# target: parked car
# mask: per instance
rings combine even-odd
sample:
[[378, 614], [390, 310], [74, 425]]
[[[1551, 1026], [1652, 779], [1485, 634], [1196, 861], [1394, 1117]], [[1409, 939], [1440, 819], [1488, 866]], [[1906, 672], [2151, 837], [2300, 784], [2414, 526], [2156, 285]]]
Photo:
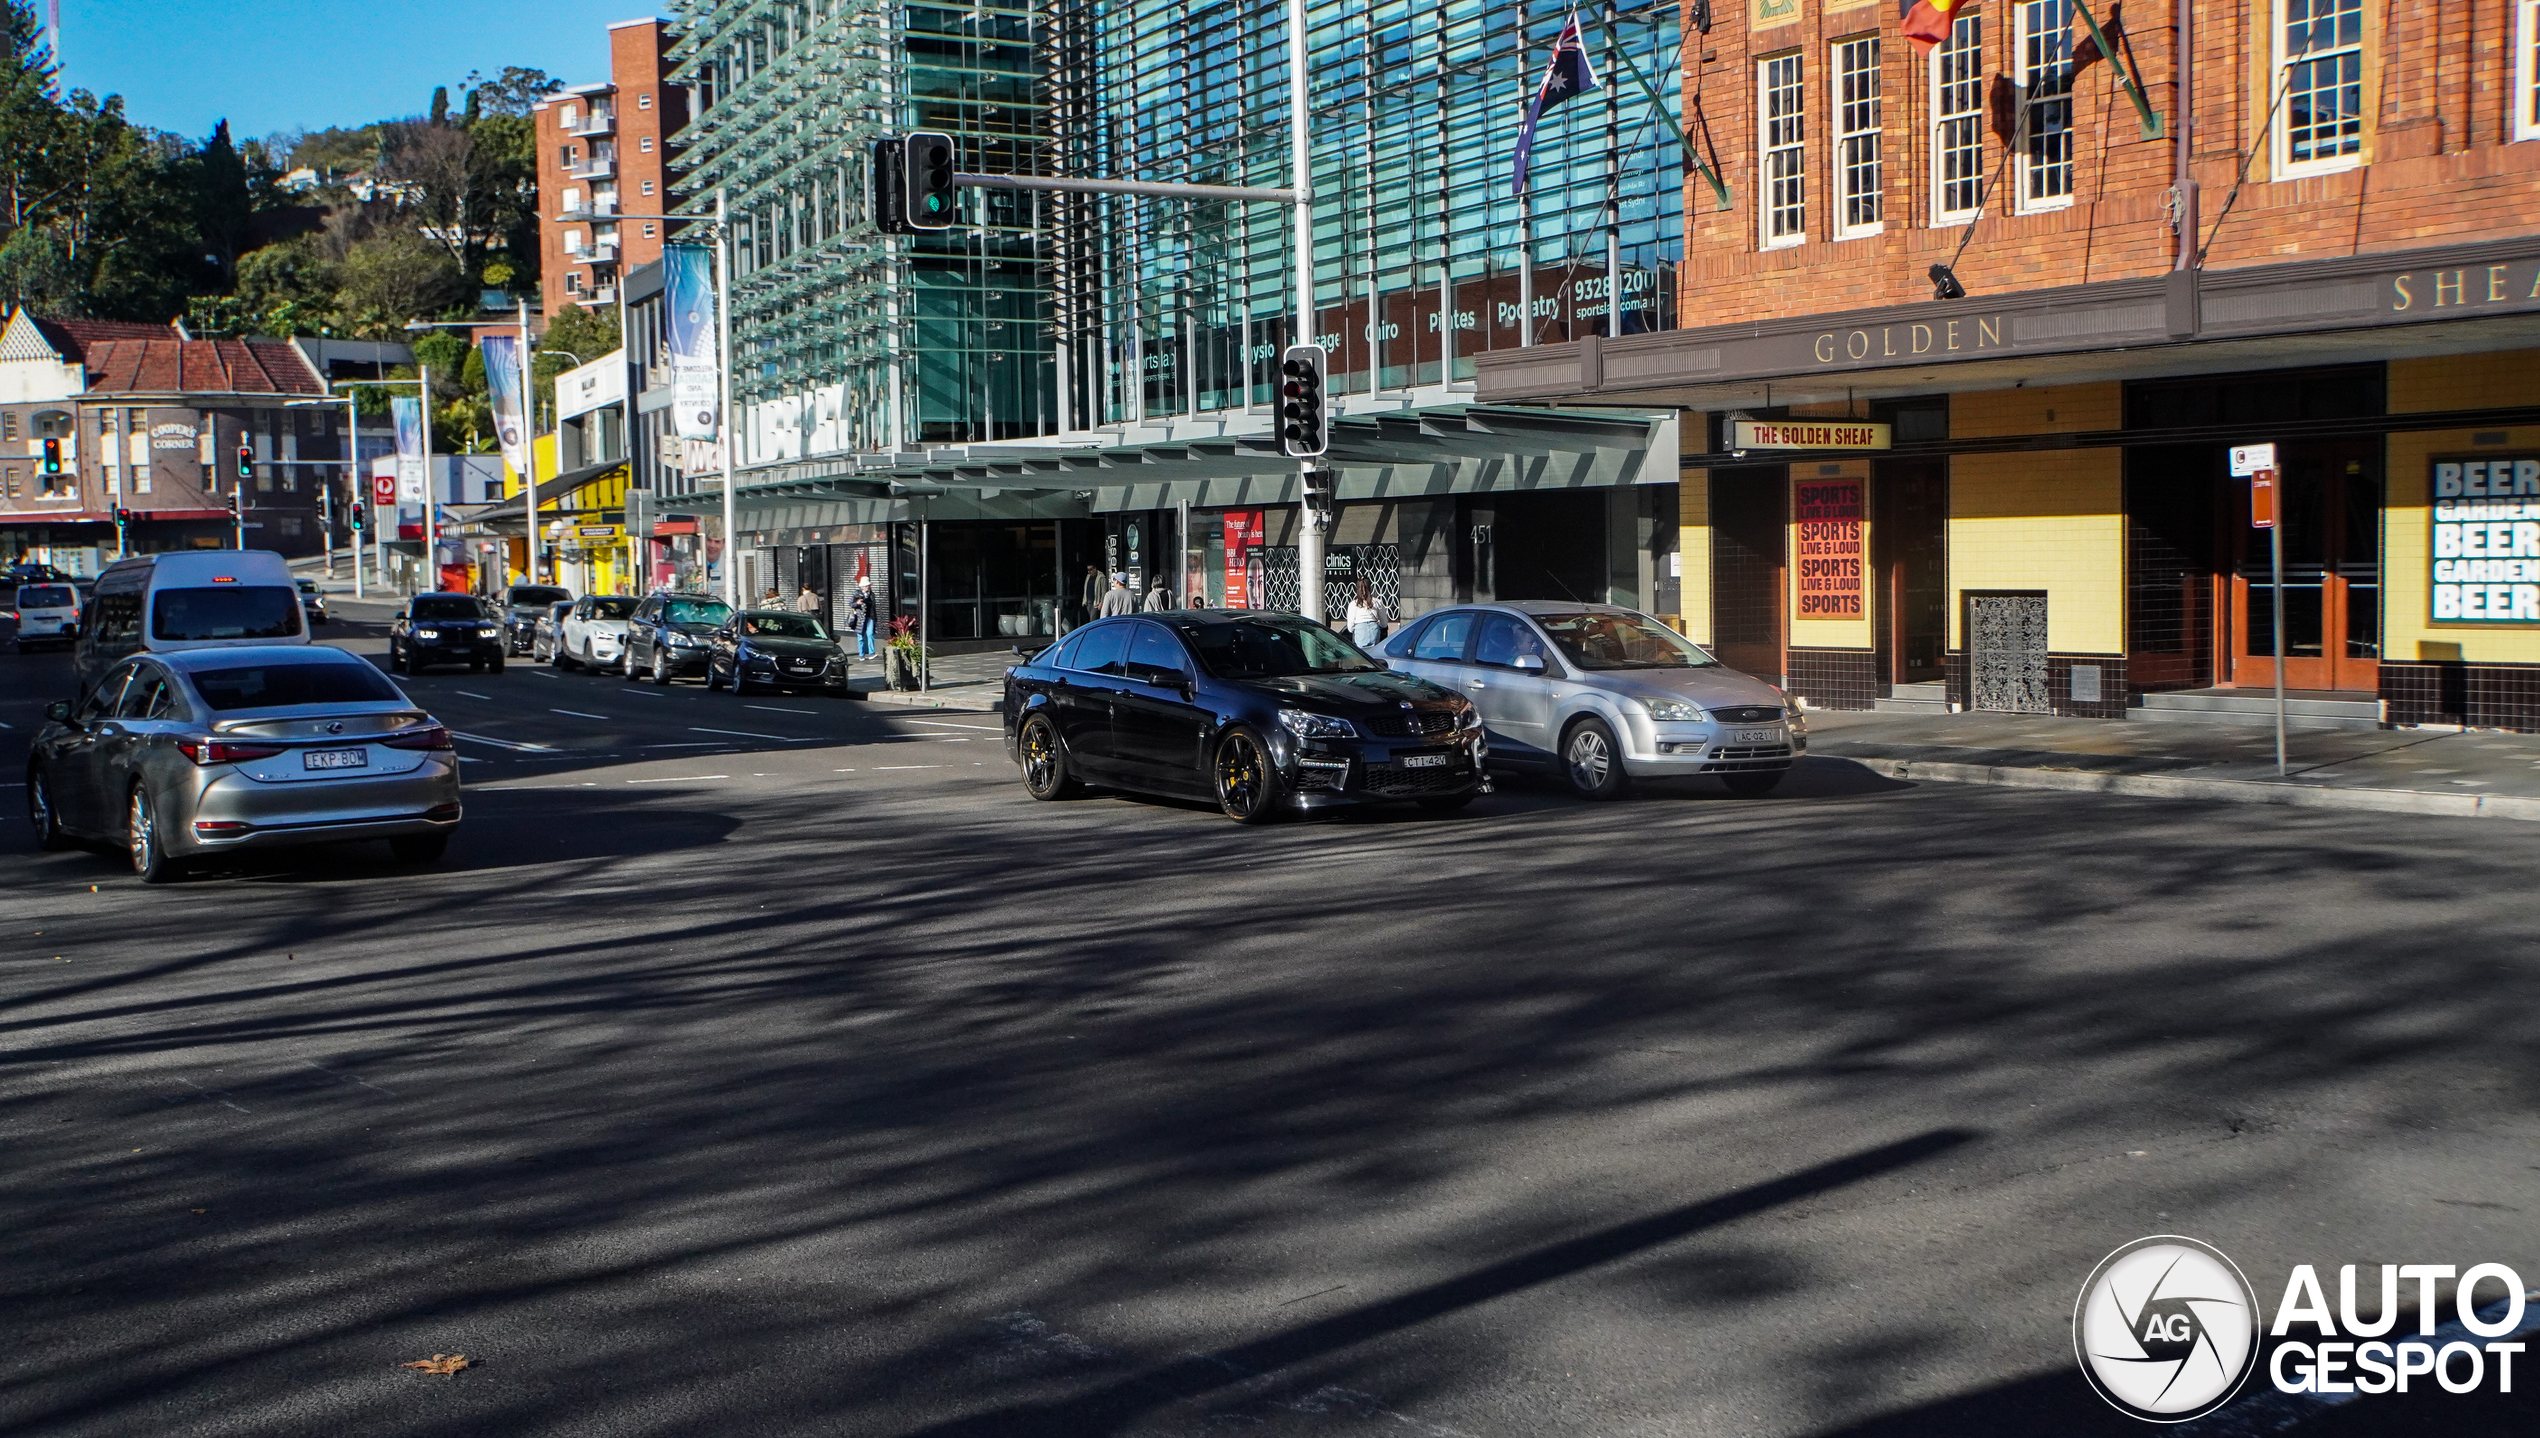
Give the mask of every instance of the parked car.
[[70, 646], [77, 642], [81, 604], [77, 589], [67, 581], [18, 584], [11, 607], [17, 648], [22, 654], [39, 645]]
[[388, 633], [388, 668], [416, 676], [432, 665], [466, 664], [473, 672], [502, 672], [507, 649], [494, 610], [474, 595], [457, 592], [434, 592], [412, 596], [391, 622]]
[[60, 850], [80, 838], [121, 845], [144, 882], [165, 882], [195, 858], [230, 851], [339, 840], [386, 839], [399, 859], [428, 862], [441, 856], [462, 815], [459, 768], [448, 731], [369, 662], [329, 646], [259, 646], [130, 657], [112, 666], [79, 700], [54, 704], [32, 743], [26, 782], [30, 820], [40, 847]]
[[570, 603], [574, 596], [569, 590], [558, 586], [522, 584], [508, 587], [500, 601], [507, 644], [511, 653], [517, 655], [532, 655], [537, 622], [557, 603]]
[[632, 596], [584, 595], [569, 608], [560, 629], [561, 644], [551, 651], [551, 662], [559, 668], [579, 666], [596, 669], [623, 665], [627, 625], [640, 601]]
[[1554, 602], [1516, 602], [1451, 607], [1420, 616], [1380, 649], [1391, 668], [1469, 694], [1483, 716], [1493, 766], [1557, 773], [1583, 798], [1605, 799], [1619, 796], [1631, 779], [1713, 774], [1741, 797], [1772, 791], [1807, 744], [1804, 717], [1779, 689], [1732, 669], [1651, 617], [1622, 607]]
[[761, 684], [780, 690], [815, 689], [834, 694], [847, 691], [851, 660], [820, 620], [809, 614], [780, 610], [750, 610], [731, 615], [711, 636], [704, 674], [709, 691], [729, 685], [735, 693], [745, 695]]
[[534, 663], [549, 664], [557, 663], [562, 641], [562, 628], [566, 618], [574, 606], [574, 601], [567, 600], [552, 604], [536, 618], [532, 633], [530, 655]]
[[330, 619], [324, 596], [316, 581], [304, 577], [295, 581], [301, 600], [304, 615], [311, 625], [322, 625], [328, 623]]
[[181, 550], [122, 559], [104, 569], [86, 606], [74, 664], [82, 687], [92, 686], [119, 661], [137, 652], [174, 653], [207, 648], [309, 643], [309, 631], [294, 580], [281, 556], [271, 551]]
[[1470, 701], [1429, 681], [1393, 672], [1323, 625], [1290, 615], [1236, 611], [1172, 611], [1090, 623], [1008, 671], [1005, 690], [1006, 744], [1034, 798], [1056, 799], [1087, 783], [1210, 800], [1238, 822], [1263, 822], [1288, 810], [1412, 801], [1431, 809], [1458, 809], [1487, 788], [1482, 722]]
[[630, 679], [647, 672], [657, 684], [667, 686], [682, 674], [707, 675], [715, 632], [735, 614], [731, 606], [719, 600], [697, 595], [655, 594], [644, 599], [629, 620], [621, 664], [624, 675]]
[[25, 562], [11, 565], [0, 571], [0, 587], [14, 588], [28, 584], [74, 582], [74, 576], [51, 565], [38, 562]]

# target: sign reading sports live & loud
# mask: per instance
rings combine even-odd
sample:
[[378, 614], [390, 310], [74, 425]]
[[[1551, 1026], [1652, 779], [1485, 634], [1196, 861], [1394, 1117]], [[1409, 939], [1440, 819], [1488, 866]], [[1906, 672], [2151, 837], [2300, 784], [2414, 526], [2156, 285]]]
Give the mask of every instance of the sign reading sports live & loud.
[[1794, 481], [1792, 515], [1796, 533], [1797, 619], [1856, 619], [1863, 614], [1865, 482], [1852, 478]]

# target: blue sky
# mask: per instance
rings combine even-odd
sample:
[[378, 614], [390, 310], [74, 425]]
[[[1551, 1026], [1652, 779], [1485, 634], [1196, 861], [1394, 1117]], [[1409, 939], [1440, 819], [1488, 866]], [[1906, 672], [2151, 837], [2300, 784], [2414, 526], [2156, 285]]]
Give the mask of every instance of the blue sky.
[[664, 12], [636, 0], [323, 0], [60, 0], [66, 87], [124, 95], [130, 117], [141, 124], [200, 137], [224, 116], [240, 138], [293, 129], [314, 129], [424, 112], [436, 83], [456, 87], [472, 68], [493, 75], [507, 64], [538, 68], [574, 84], [606, 78], [606, 24]]

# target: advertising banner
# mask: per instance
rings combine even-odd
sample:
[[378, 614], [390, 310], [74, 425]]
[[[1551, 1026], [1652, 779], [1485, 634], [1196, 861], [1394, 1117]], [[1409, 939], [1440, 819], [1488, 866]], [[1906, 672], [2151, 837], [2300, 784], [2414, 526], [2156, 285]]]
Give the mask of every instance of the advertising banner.
[[717, 332], [712, 253], [706, 246], [665, 245], [663, 256], [667, 334], [675, 431], [684, 440], [711, 440], [717, 437], [719, 425], [719, 377], [716, 360]]
[[2494, 457], [2477, 460], [2446, 460], [2433, 463], [2431, 478], [2431, 620], [2442, 625], [2540, 625], [2540, 457]]
[[1863, 615], [1864, 582], [1865, 486], [1859, 478], [1794, 482], [1792, 519], [1796, 532], [1797, 619], [1853, 619]]
[[526, 479], [530, 465], [528, 424], [525, 418], [523, 359], [517, 335], [487, 335], [480, 341], [489, 405], [503, 457], [514, 473]]
[[1223, 517], [1225, 608], [1246, 609], [1252, 606], [1257, 585], [1259, 554], [1265, 535], [1265, 512], [1257, 510], [1226, 512]]
[[396, 396], [390, 401], [397, 445], [397, 494], [401, 503], [422, 503], [426, 501], [425, 472], [422, 432], [422, 401], [417, 396]]

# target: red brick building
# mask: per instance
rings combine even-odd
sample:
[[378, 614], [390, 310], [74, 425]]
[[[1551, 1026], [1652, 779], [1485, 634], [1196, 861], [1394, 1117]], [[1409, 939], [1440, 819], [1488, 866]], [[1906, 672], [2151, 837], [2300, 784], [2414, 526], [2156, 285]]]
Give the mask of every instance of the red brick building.
[[[623, 275], [659, 257], [666, 225], [653, 220], [612, 221], [611, 213], [661, 214], [669, 203], [670, 150], [667, 140], [687, 123], [686, 90], [662, 81], [668, 37], [663, 21], [647, 18], [610, 26], [610, 77], [605, 81], [573, 86], [537, 106], [543, 312], [552, 317], [568, 304], [615, 306]], [[569, 222], [558, 218], [569, 213], [586, 216]]]
[[[2226, 8], [2130, 3], [2118, 52], [2140, 78], [2149, 125], [2107, 61], [2072, 67], [2072, 46], [2089, 32], [2071, 0], [1965, 0], [1930, 49], [1903, 37], [1896, 0], [1729, 0], [1706, 37], [1687, 22], [1682, 90], [1687, 129], [1732, 189], [1729, 208], [1691, 184], [1678, 309], [1705, 327], [1489, 353], [1478, 361], [1484, 400], [1672, 407], [1684, 412], [1680, 535], [1685, 626], [1730, 659], [1824, 705], [1983, 708], [2135, 718], [2241, 717], [2274, 681], [2274, 586], [2231, 448], [2273, 442], [2286, 488], [2285, 672], [2318, 723], [2441, 723], [2540, 728], [2540, 7], [2276, 0]], [[1965, 293], [1943, 299], [1941, 265]]]

